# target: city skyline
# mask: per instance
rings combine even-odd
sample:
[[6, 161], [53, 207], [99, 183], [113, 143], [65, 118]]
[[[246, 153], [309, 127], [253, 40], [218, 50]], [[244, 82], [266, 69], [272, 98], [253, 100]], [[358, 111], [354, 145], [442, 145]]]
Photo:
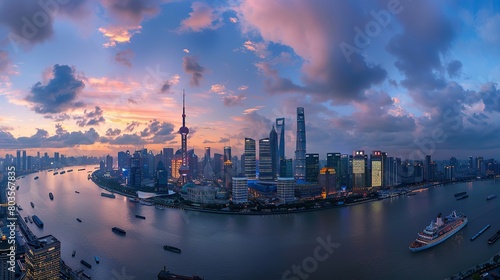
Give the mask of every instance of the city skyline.
[[[0, 43], [0, 152], [14, 154], [16, 150], [59, 152], [68, 155], [87, 155], [99, 156], [142, 147], [158, 152], [165, 147], [180, 148], [179, 133], [182, 88], [186, 90], [189, 134], [188, 145], [201, 159], [205, 146], [219, 153], [230, 141], [233, 155], [243, 155], [245, 137], [257, 140], [267, 138], [277, 119], [283, 118], [286, 158], [294, 158], [296, 147], [296, 108], [303, 107], [306, 113], [307, 153], [319, 153], [322, 159], [330, 152], [352, 153], [357, 150], [389, 152], [392, 156], [422, 160], [429, 153], [434, 158], [500, 157], [500, 149], [494, 144], [500, 132], [498, 118], [500, 68], [495, 63], [499, 58], [499, 3], [488, 1], [469, 3], [398, 2], [394, 1], [335, 3], [328, 1], [295, 2], [281, 1], [262, 7], [255, 1], [162, 2], [146, 1], [139, 6], [119, 6], [116, 1], [107, 0], [99, 2], [83, 1], [58, 5], [52, 10], [34, 1], [26, 5], [10, 2], [1, 8], [0, 33], [4, 39]], [[35, 13], [47, 15], [47, 21], [42, 23]], [[292, 18], [303, 18], [300, 24]]]

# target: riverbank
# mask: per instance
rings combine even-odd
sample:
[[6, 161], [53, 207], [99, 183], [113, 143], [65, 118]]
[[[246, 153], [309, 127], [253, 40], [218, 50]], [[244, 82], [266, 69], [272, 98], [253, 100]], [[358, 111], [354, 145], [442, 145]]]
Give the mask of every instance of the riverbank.
[[[491, 257], [488, 261], [482, 263], [468, 268], [450, 277], [444, 280], [459, 280], [472, 279], [470, 280], [479, 279], [500, 279], [500, 252], [495, 255]], [[490, 276], [494, 278], [485, 278], [486, 276]], [[481, 277], [481, 275], [485, 275], [485, 277]]]

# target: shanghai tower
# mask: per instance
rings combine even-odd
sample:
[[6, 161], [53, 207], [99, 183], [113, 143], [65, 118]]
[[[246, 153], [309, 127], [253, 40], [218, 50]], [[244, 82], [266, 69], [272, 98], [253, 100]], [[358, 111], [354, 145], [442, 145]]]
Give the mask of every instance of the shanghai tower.
[[300, 180], [305, 180], [305, 174], [306, 168], [305, 164], [306, 144], [305, 118], [304, 111], [304, 107], [297, 107], [297, 129], [296, 140], [295, 163], [295, 179]]
[[183, 91], [183, 107], [182, 122], [182, 126], [179, 130], [179, 134], [181, 134], [181, 138], [182, 160], [182, 164], [180, 168], [179, 169], [179, 174], [181, 175], [180, 179], [182, 184], [188, 183], [187, 182], [187, 177], [189, 173], [188, 157], [187, 152], [187, 136], [190, 130], [186, 127], [185, 122], [186, 115], [185, 112], [185, 95]]

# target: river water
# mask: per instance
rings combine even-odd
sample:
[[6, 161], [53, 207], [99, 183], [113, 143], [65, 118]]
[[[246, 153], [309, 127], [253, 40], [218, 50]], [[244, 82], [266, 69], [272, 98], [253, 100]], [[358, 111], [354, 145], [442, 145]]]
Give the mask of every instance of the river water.
[[[153, 207], [132, 203], [119, 194], [113, 199], [100, 196], [102, 190], [86, 177], [91, 168], [77, 172], [78, 167], [71, 167], [75, 171], [57, 176], [45, 171], [29, 175], [18, 181], [17, 201], [23, 208], [21, 216], [37, 214], [45, 224], [43, 230], [30, 223], [33, 233], [40, 237], [51, 234], [61, 241], [61, 258], [74, 269], [82, 268], [94, 279], [156, 279], [158, 272], [164, 267], [177, 274], [202, 276], [209, 280], [230, 279], [252, 280], [264, 279], [442, 279], [483, 261], [500, 251], [500, 242], [488, 246], [487, 239], [500, 229], [500, 180], [481, 181], [428, 189], [410, 197], [404, 196], [341, 208], [311, 212], [281, 215], [244, 216], [203, 213], [173, 209], [160, 210]], [[408, 246], [415, 238], [417, 233], [430, 223], [438, 213], [448, 214], [453, 210], [465, 213], [469, 219], [468, 226], [439, 246], [417, 253], [410, 252]], [[468, 239], [487, 224], [491, 224], [491, 228], [473, 242]], [[181, 254], [165, 251], [162, 245], [170, 245], [183, 249]], [[453, 194], [462, 191], [468, 192], [469, 198], [457, 202]], [[119, 236], [110, 230], [115, 226], [126, 230], [126, 236]], [[82, 258], [93, 265], [89, 270], [79, 263]], [[497, 193], [499, 197], [486, 202], [487, 195]], [[135, 218], [136, 214], [146, 216], [145, 220]], [[100, 264], [94, 263], [94, 256], [100, 257]], [[54, 201], [49, 199], [49, 192], [54, 193]], [[30, 202], [35, 203], [35, 209], [30, 206]], [[76, 249], [76, 257], [70, 255]], [[79, 218], [84, 222], [80, 223], [75, 218]]]

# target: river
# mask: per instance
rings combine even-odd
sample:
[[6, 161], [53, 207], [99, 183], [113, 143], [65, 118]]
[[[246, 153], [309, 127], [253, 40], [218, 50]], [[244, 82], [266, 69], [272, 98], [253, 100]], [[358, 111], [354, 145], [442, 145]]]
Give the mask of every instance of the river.
[[[82, 268], [94, 279], [156, 279], [158, 272], [165, 266], [172, 272], [185, 275], [199, 275], [208, 280], [239, 279], [244, 280], [267, 279], [442, 279], [483, 261], [500, 251], [500, 242], [489, 246], [486, 240], [500, 228], [500, 197], [486, 202], [486, 196], [495, 193], [500, 195], [500, 180], [481, 181], [455, 184], [425, 190], [414, 196], [404, 196], [341, 208], [283, 215], [243, 216], [203, 213], [174, 209], [159, 210], [154, 207], [132, 203], [119, 194], [113, 199], [100, 196], [102, 190], [86, 177], [92, 166], [81, 172], [76, 165], [71, 172], [57, 175], [44, 171], [26, 176], [18, 181], [17, 201], [23, 208], [21, 216], [37, 214], [45, 224], [43, 230], [30, 223], [33, 233], [40, 237], [51, 234], [61, 241], [61, 258], [74, 269]], [[453, 210], [465, 213], [469, 219], [468, 226], [439, 246], [417, 253], [410, 252], [408, 246], [415, 238], [417, 233], [435, 219], [437, 213], [449, 214]], [[491, 224], [491, 228], [473, 242], [468, 239], [487, 224]], [[469, 192], [470, 198], [457, 201], [452, 194], [463, 191]], [[181, 254], [165, 251], [162, 246], [167, 244], [183, 249]], [[117, 235], [110, 230], [115, 226], [126, 230], [126, 236]], [[89, 270], [79, 263], [82, 258], [93, 265]], [[100, 264], [94, 263], [94, 255], [100, 258]], [[145, 216], [146, 220], [135, 218], [136, 214]], [[54, 200], [49, 199], [49, 192], [54, 193]], [[35, 209], [30, 206], [30, 202], [35, 203]], [[70, 255], [76, 249], [76, 257]]]

